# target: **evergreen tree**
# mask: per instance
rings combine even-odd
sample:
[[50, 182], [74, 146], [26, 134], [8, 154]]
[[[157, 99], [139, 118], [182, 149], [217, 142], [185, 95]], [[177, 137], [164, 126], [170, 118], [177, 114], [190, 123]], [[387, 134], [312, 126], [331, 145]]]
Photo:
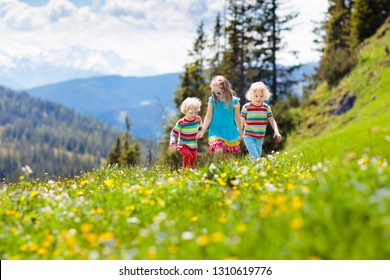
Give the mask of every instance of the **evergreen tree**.
[[325, 31], [326, 31], [324, 52], [320, 64], [318, 71], [321, 79], [326, 81], [331, 85], [335, 84], [345, 75], [349, 72], [356, 63], [356, 56], [354, 50], [349, 48], [350, 30], [350, 21], [353, 2], [352, 0], [329, 0], [328, 18], [325, 24]]
[[248, 48], [248, 22], [246, 21], [248, 6], [245, 0], [236, 1], [234, 0], [229, 0], [228, 3], [229, 3], [226, 15], [227, 26], [225, 27], [226, 39], [226, 44], [222, 59], [221, 74], [227, 78], [231, 84], [233, 89], [240, 98], [242, 105], [245, 101], [245, 92], [248, 87], [247, 66], [250, 58]]
[[113, 164], [117, 163], [121, 165], [132, 165], [138, 162], [140, 158], [140, 149], [138, 143], [134, 143], [130, 134], [130, 129], [131, 125], [128, 117], [126, 114], [125, 123], [126, 129], [122, 137], [122, 142], [120, 137], [118, 136], [116, 140], [115, 144], [109, 154], [108, 163]]
[[352, 11], [351, 20], [351, 30], [350, 47], [355, 48], [360, 42], [374, 34], [379, 27], [384, 23], [386, 19], [390, 14], [390, 0], [355, 0]]
[[112, 164], [119, 163], [119, 159], [121, 154], [121, 143], [120, 136], [117, 136], [115, 143], [115, 144], [109, 153], [108, 162], [108, 164]]
[[224, 36], [223, 30], [223, 26], [222, 26], [220, 13], [217, 14], [211, 45], [210, 43], [209, 48], [209, 49], [211, 53], [211, 59], [209, 59], [209, 72], [208, 76], [213, 77], [221, 73], [222, 55], [223, 51], [222, 44], [223, 34]]

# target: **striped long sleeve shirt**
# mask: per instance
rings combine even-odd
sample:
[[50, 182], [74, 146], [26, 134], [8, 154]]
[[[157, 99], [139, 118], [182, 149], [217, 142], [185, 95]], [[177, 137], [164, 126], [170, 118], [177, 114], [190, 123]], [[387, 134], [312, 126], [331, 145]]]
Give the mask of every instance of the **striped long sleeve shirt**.
[[203, 123], [201, 117], [197, 116], [193, 121], [187, 121], [184, 117], [177, 121], [175, 127], [171, 130], [170, 137], [170, 145], [178, 144], [187, 146], [191, 149], [197, 149], [197, 141], [195, 137], [198, 132], [201, 131]]
[[247, 103], [243, 106], [241, 111], [241, 115], [245, 120], [244, 136], [250, 136], [256, 138], [263, 138], [265, 137], [267, 121], [272, 115], [271, 107], [267, 104], [263, 102], [262, 106], [256, 106], [251, 103]]

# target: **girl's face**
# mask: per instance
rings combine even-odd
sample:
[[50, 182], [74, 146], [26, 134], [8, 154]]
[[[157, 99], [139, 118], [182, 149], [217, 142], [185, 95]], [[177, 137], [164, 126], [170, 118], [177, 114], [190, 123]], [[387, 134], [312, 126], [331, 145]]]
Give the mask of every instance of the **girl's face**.
[[212, 91], [223, 91], [225, 89], [224, 86], [225, 79], [221, 76], [218, 76], [214, 78], [212, 82], [211, 89], [212, 87]]
[[198, 108], [194, 108], [190, 107], [191, 108], [188, 108], [185, 114], [185, 119], [189, 121], [193, 121], [196, 117], [198, 114], [199, 110]]
[[263, 101], [264, 101], [266, 96], [265, 93], [265, 89], [254, 89], [253, 91], [252, 98], [251, 102], [255, 105], [260, 106], [258, 105], [262, 105]]
[[211, 86], [211, 90], [214, 95], [215, 96], [219, 99], [223, 100], [225, 95], [225, 88], [224, 83], [225, 85], [225, 80], [223, 76], [216, 76], [212, 81]]

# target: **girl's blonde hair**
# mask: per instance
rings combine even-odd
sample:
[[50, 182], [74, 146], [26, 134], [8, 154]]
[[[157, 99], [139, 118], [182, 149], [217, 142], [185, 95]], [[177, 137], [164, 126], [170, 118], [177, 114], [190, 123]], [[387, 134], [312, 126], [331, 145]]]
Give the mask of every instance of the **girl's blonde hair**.
[[[212, 91], [212, 86], [215, 82], [216, 79], [220, 77], [223, 79], [222, 85], [222, 89], [223, 87], [226, 98], [226, 102], [225, 107], [227, 107], [229, 103], [233, 106], [232, 102], [233, 98], [233, 96], [236, 96], [236, 92], [232, 90], [231, 86], [227, 79], [223, 76], [221, 75], [217, 75], [213, 77], [210, 83], [210, 88]], [[216, 106], [217, 106], [217, 98], [213, 93], [212, 95], [213, 101]]]
[[201, 107], [201, 101], [199, 98], [195, 97], [187, 97], [182, 103], [180, 108], [182, 113], [185, 114], [187, 113], [189, 109], [192, 109], [198, 112], [200, 111]]
[[269, 100], [270, 96], [271, 98], [271, 93], [269, 88], [262, 82], [254, 82], [256, 83], [252, 83], [252, 84], [247, 92], [245, 96], [247, 100], [251, 101], [253, 98], [254, 91], [257, 90], [264, 91], [265, 96], [265, 100]]

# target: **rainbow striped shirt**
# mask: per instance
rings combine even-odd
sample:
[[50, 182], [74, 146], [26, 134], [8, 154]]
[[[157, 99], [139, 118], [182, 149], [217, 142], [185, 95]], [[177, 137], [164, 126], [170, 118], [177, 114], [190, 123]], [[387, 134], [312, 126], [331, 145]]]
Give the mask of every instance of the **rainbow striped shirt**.
[[197, 149], [197, 141], [195, 138], [196, 134], [202, 129], [202, 120], [200, 116], [197, 116], [193, 121], [189, 121], [184, 118], [184, 117], [177, 121], [176, 125], [175, 126], [171, 131], [170, 136], [170, 145], [174, 144], [185, 145], [189, 147], [191, 149]]
[[262, 106], [256, 106], [251, 103], [247, 103], [243, 106], [241, 111], [241, 115], [245, 120], [244, 136], [250, 136], [256, 138], [263, 138], [265, 137], [267, 121], [272, 115], [271, 107], [267, 104], [263, 102]]

